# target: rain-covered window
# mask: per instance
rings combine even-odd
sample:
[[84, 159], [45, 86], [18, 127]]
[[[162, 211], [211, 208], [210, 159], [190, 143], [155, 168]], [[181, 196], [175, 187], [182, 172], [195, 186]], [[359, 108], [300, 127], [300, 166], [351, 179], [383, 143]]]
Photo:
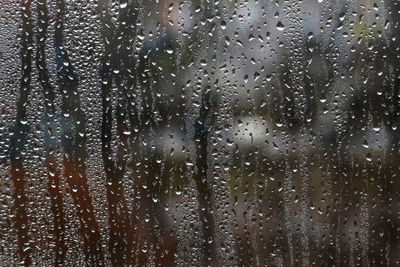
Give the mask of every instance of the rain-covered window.
[[0, 266], [389, 266], [398, 266], [400, 261], [400, 2], [395, 0], [157, 0], [1, 0], [0, 9]]

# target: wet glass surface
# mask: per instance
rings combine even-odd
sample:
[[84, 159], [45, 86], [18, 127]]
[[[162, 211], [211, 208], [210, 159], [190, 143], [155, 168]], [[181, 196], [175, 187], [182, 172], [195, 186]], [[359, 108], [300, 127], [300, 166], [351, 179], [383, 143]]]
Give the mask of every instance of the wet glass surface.
[[114, 1], [28, 0], [18, 1], [2, 0], [0, 7], [0, 265], [50, 266], [397, 266], [400, 260], [400, 182], [399, 177], [400, 155], [400, 34], [399, 30], [400, 4], [397, 0], [275, 0], [126, 0]]

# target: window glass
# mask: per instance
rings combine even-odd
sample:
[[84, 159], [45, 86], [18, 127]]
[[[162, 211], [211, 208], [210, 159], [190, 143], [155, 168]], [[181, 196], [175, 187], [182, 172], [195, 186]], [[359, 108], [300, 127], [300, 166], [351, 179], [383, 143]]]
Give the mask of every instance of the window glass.
[[395, 0], [158, 0], [25, 0], [17, 1], [3, 0], [0, 4], [0, 261], [4, 266], [102, 266], [395, 266], [399, 264], [400, 194], [399, 168], [400, 164], [400, 54], [399, 31], [400, 3]]

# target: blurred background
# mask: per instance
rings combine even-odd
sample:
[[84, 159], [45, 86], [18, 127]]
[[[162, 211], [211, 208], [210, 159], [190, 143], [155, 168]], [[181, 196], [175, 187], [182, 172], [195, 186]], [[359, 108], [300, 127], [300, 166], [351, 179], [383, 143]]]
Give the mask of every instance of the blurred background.
[[400, 182], [398, 177], [400, 162], [400, 47], [399, 36], [400, 2], [393, 0], [280, 0], [272, 1], [250, 0], [76, 0], [1, 0], [0, 8], [0, 265], [9, 266], [55, 265], [70, 266], [394, 266], [400, 265]]

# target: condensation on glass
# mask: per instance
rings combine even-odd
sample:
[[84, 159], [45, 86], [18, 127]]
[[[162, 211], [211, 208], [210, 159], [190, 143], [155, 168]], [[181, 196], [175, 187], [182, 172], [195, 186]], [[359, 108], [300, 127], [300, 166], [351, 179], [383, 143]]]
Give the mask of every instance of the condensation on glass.
[[395, 266], [400, 264], [400, 129], [400, 2], [393, 0], [122, 0], [76, 0], [2, 0], [0, 7], [0, 265], [49, 266], [358, 266]]

